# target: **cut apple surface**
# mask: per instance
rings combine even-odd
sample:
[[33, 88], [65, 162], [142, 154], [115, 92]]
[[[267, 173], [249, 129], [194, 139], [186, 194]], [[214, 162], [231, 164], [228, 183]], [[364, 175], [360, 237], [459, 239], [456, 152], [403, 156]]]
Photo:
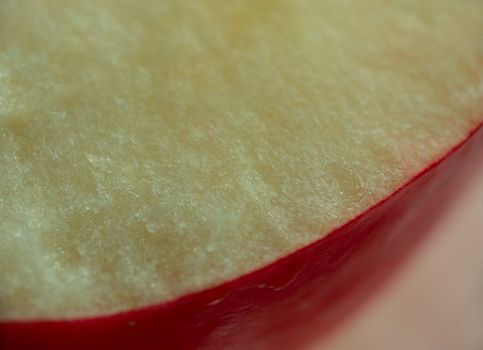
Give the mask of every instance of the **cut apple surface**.
[[42, 2], [0, 0], [0, 318], [4, 320], [67, 318], [109, 314], [162, 302], [213, 286], [258, 269], [321, 238], [384, 199], [463, 140], [483, 119], [483, 2], [479, 0], [335, 1], [282, 0], [244, 1], [54, 0]]

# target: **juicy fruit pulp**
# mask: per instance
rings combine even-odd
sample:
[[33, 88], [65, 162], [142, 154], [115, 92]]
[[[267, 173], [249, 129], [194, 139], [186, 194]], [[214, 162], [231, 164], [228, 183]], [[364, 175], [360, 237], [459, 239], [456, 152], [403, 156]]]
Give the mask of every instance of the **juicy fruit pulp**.
[[52, 0], [47, 2], [0, 0], [0, 318], [68, 317], [113, 312], [158, 302], [227, 280], [268, 263], [319, 238], [388, 195], [416, 173], [455, 145], [481, 118], [483, 95], [483, 2], [475, 0], [382, 1], [320, 1], [296, 0], [232, 1], [76, 1]]

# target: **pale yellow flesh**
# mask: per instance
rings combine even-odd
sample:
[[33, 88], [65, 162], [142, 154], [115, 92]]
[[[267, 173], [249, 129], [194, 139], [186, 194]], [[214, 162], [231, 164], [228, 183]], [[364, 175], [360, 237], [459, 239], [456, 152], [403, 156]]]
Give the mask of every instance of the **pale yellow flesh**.
[[110, 313], [166, 300], [219, 283], [256, 269], [319, 238], [383, 198], [462, 139], [483, 115], [483, 0], [318, 0], [163, 0], [0, 0], [0, 319], [71, 317]]

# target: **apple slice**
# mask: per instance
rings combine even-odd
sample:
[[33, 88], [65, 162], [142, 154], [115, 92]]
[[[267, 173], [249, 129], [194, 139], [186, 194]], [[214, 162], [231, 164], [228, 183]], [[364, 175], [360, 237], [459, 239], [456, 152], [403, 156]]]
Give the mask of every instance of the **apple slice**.
[[460, 158], [463, 151], [455, 152], [444, 168], [435, 166], [475, 135], [482, 121], [483, 79], [483, 2], [475, 0], [459, 3], [450, 0], [370, 1], [206, 1], [50, 1], [46, 3], [5, 1], [0, 8], [0, 244], [0, 341], [4, 347], [83, 348], [191, 348], [201, 346], [226, 346], [313, 316], [315, 310], [331, 320], [353, 305], [383, 274], [379, 265], [394, 266], [422, 236], [431, 216], [426, 207]]

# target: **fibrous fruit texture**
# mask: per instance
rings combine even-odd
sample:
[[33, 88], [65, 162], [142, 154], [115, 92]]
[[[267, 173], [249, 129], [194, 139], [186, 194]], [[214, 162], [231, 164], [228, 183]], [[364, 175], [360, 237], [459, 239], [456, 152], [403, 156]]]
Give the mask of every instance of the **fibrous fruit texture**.
[[152, 304], [217, 284], [267, 264], [319, 238], [381, 200], [460, 141], [483, 117], [483, 0], [364, 0], [232, 0], [100, 0], [0, 0], [0, 319], [57, 318], [104, 314]]

